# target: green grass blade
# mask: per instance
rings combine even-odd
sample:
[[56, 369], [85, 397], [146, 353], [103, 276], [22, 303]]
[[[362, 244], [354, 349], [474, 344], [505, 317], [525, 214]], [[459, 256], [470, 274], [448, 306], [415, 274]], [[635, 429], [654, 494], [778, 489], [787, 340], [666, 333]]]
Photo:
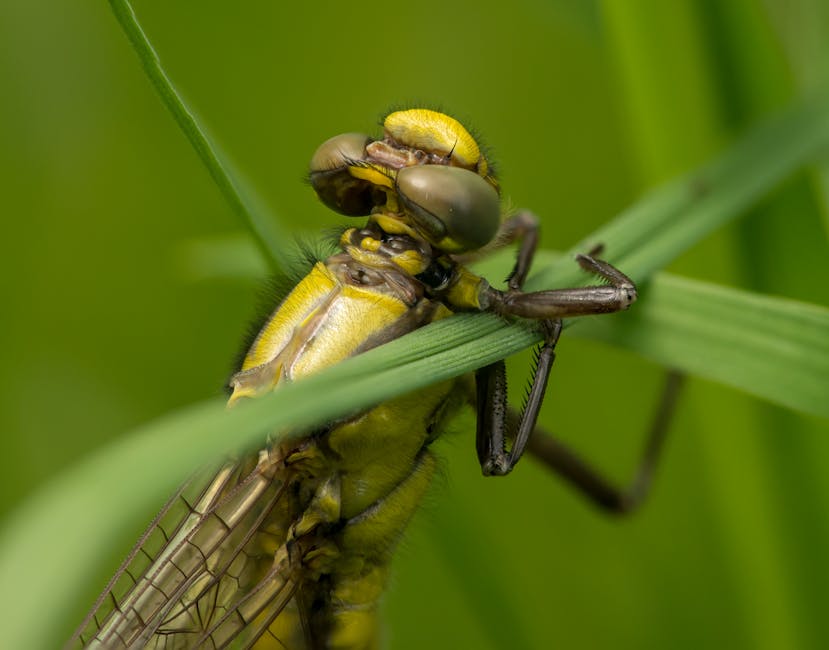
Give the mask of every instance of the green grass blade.
[[739, 290], [664, 274], [657, 274], [644, 289], [645, 299], [619, 322], [609, 326], [601, 319], [593, 319], [573, 331], [579, 336], [599, 339], [631, 350], [664, 365], [679, 368], [688, 373], [738, 388], [763, 399], [802, 412], [829, 418], [829, 308]]
[[192, 111], [188, 108], [161, 65], [159, 58], [142, 29], [130, 3], [125, 0], [110, 0], [110, 5], [115, 16], [140, 60], [144, 70], [165, 105], [207, 169], [214, 182], [236, 215], [241, 219], [256, 242], [261, 253], [272, 268], [280, 268], [284, 242], [289, 240], [279, 230], [276, 220], [264, 208], [261, 201], [246, 184], [225, 155], [221, 153], [218, 147], [208, 136], [205, 129], [198, 122]]

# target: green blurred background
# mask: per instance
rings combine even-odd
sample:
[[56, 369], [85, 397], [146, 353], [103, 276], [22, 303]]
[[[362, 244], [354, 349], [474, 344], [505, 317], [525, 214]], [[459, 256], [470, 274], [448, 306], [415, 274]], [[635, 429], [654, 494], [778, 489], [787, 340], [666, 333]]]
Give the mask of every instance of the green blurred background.
[[[302, 181], [310, 155], [322, 140], [343, 131], [376, 130], [387, 107], [420, 104], [441, 107], [473, 125], [491, 147], [507, 198], [542, 215], [545, 247], [564, 249], [637, 199], [643, 191], [710, 158], [775, 110], [829, 81], [829, 7], [819, 0], [536, 2], [301, 3], [137, 1], [139, 18], [181, 93], [280, 220], [296, 233], [313, 233], [342, 221], [325, 210]], [[199, 243], [232, 240], [242, 229], [152, 89], [105, 2], [40, 4], [9, 0], [0, 5], [0, 157], [4, 202], [0, 476], [0, 518], [46, 480], [114, 437], [181, 405], [220, 394], [256, 304], [259, 279], [198, 263]], [[689, 382], [652, 498], [641, 513], [628, 520], [607, 520], [529, 460], [507, 479], [481, 479], [473, 449], [471, 416], [460, 420], [438, 449], [444, 457], [442, 477], [402, 546], [385, 610], [390, 648], [450, 647], [501, 648], [818, 648], [829, 642], [829, 435], [826, 421], [794, 414], [706, 381]], [[829, 305], [827, 175], [801, 173], [770, 195], [752, 213], [676, 261], [671, 270], [685, 275]], [[661, 380], [662, 370], [629, 354], [569, 336], [562, 343], [544, 411], [546, 424], [620, 481], [631, 474]], [[124, 536], [78, 601], [79, 619], [150, 514]], [[511, 364], [516, 384], [523, 385], [526, 358]]]

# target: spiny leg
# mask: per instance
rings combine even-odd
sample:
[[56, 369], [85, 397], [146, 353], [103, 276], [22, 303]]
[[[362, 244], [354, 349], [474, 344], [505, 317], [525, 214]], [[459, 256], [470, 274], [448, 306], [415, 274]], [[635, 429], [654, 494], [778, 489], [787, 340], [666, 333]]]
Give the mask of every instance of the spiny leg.
[[[670, 369], [666, 375], [664, 386], [646, 438], [636, 474], [628, 486], [621, 489], [565, 445], [545, 431], [538, 429], [534, 431], [528, 445], [528, 451], [548, 468], [560, 476], [598, 507], [610, 514], [629, 514], [641, 505], [648, 493], [656, 466], [659, 460], [684, 380], [684, 374]], [[508, 415], [508, 425], [515, 426], [521, 416], [511, 410]]]
[[578, 254], [575, 259], [584, 270], [594, 274], [605, 280], [608, 284], [532, 292], [525, 293], [519, 290], [509, 290], [505, 292], [489, 287], [483, 290], [481, 296], [481, 304], [483, 308], [508, 316], [514, 316], [531, 319], [552, 319], [608, 313], [627, 309], [637, 298], [636, 288], [632, 280], [610, 264], [590, 255]]
[[[501, 360], [478, 370], [476, 374], [476, 398], [477, 422], [476, 445], [478, 457], [484, 475], [504, 475], [509, 473], [523, 453], [538, 416], [555, 355], [554, 350], [562, 328], [561, 320], [546, 320], [541, 322], [545, 330], [545, 341], [537, 352], [533, 378], [519, 422], [510, 430], [516, 432], [510, 452], [506, 451], [505, 439], [508, 411], [505, 362]], [[486, 255], [520, 239], [515, 265], [507, 278], [509, 292], [520, 292], [529, 272], [539, 239], [539, 219], [530, 211], [520, 211], [503, 223], [493, 243], [486, 250]]]
[[[563, 325], [560, 320], [541, 322], [545, 328], [545, 340], [538, 349], [533, 376], [522, 412], [520, 416], [508, 410], [505, 362], [501, 360], [476, 371], [476, 402], [477, 420], [476, 445], [479, 461], [484, 475], [504, 475], [510, 472], [522, 455], [537, 421], [555, 355], [555, 348]], [[510, 451], [506, 451], [505, 434], [512, 431], [513, 441]]]
[[539, 239], [539, 219], [535, 214], [527, 210], [520, 210], [501, 224], [498, 232], [491, 243], [473, 252], [465, 253], [452, 256], [456, 261], [464, 265], [484, 258], [516, 241], [520, 241], [519, 249], [514, 267], [507, 277], [507, 282], [510, 290], [520, 290], [525, 280], [535, 253]]
[[506, 280], [510, 291], [520, 291], [529, 272], [539, 240], [539, 220], [534, 214], [528, 211], [521, 211], [507, 221], [504, 228], [506, 241], [510, 242], [520, 239], [520, 243], [515, 265]]
[[[554, 350], [562, 328], [561, 319], [566, 317], [613, 312], [627, 308], [636, 298], [636, 288], [632, 281], [612, 265], [589, 255], [577, 255], [576, 260], [583, 269], [599, 276], [609, 284], [603, 285], [526, 293], [519, 291], [529, 269], [535, 246], [535, 238], [528, 244], [522, 243], [514, 270], [509, 279], [509, 290], [505, 292], [489, 287], [482, 290], [481, 306], [501, 314], [540, 320], [545, 333], [544, 340], [538, 351], [534, 374], [523, 412], [516, 422], [507, 422], [507, 392], [505, 367], [502, 360], [476, 371], [476, 409], [478, 418], [476, 444], [480, 464], [485, 475], [503, 475], [509, 473], [519, 459], [535, 426], [554, 359]], [[508, 426], [515, 434], [513, 445], [508, 454], [505, 443]]]

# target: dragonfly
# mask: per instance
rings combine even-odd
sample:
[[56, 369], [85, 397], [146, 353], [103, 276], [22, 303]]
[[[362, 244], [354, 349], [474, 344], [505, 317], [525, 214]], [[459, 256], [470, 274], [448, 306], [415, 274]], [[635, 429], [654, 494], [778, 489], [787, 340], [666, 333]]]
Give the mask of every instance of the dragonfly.
[[[309, 181], [322, 203], [342, 216], [363, 218], [361, 225], [341, 231], [336, 253], [315, 262], [271, 313], [230, 382], [231, 408], [455, 313], [481, 311], [534, 322], [541, 339], [522, 411], [509, 409], [503, 359], [468, 375], [444, 381], [315, 428], [272, 437], [262, 448], [197, 474], [170, 498], [120, 567], [66, 647], [101, 648], [224, 648], [353, 649], [382, 647], [378, 609], [388, 579], [394, 549], [428, 489], [437, 465], [433, 445], [451, 418], [466, 405], [476, 410], [476, 452], [484, 476], [508, 475], [527, 449], [604, 509], [618, 513], [634, 509], [644, 495], [661, 445], [671, 404], [665, 400], [650, 432], [636, 479], [628, 490], [618, 489], [557, 440], [535, 429], [564, 318], [625, 311], [637, 299], [636, 285], [622, 272], [598, 257], [600, 248], [575, 257], [576, 264], [600, 280], [589, 286], [528, 292], [522, 290], [538, 243], [540, 222], [530, 211], [504, 215], [496, 172], [477, 141], [460, 122], [441, 112], [417, 108], [388, 113], [379, 139], [359, 133], [340, 134], [324, 142], [311, 157]], [[469, 269], [469, 263], [514, 243], [519, 250], [503, 291]]]

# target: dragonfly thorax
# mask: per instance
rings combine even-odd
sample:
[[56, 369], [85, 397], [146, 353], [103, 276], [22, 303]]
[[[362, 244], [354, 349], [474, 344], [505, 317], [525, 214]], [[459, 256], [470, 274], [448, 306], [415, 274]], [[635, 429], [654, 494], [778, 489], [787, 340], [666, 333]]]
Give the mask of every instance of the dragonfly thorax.
[[366, 227], [359, 229], [354, 228], [346, 230], [341, 238], [341, 245], [347, 254], [367, 265], [382, 269], [394, 269], [402, 271], [408, 275], [414, 277], [428, 269], [436, 257], [434, 249], [428, 242], [411, 234], [406, 224], [381, 216], [381, 220], [388, 228], [400, 223], [402, 232], [390, 233], [383, 229], [377, 220], [372, 219]]

